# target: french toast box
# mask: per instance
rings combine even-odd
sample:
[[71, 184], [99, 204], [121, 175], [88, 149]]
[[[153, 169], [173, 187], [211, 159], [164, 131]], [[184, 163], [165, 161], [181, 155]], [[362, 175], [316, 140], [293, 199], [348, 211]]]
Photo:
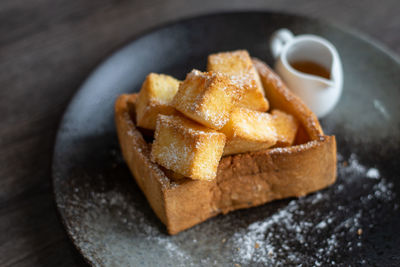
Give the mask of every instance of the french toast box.
[[216, 178], [210, 181], [194, 180], [188, 178], [176, 180], [171, 177], [171, 173], [150, 160], [151, 143], [146, 142], [142, 132], [136, 126], [134, 113], [137, 94], [121, 95], [115, 103], [115, 119], [118, 136], [123, 156], [137, 183], [145, 195], [155, 213], [166, 226], [169, 234], [176, 234], [182, 231], [221, 213], [225, 214], [233, 210], [257, 206], [274, 200], [291, 197], [299, 197], [326, 187], [334, 183], [336, 179], [336, 141], [334, 136], [328, 136], [324, 134], [316, 116], [305, 106], [301, 100], [290, 92], [280, 78], [264, 63], [257, 59], [253, 59], [253, 63], [259, 73], [263, 87], [271, 108], [279, 109], [292, 115], [299, 120], [300, 126], [294, 145], [289, 147], [279, 147], [253, 152], [226, 156], [222, 158], [219, 164]]

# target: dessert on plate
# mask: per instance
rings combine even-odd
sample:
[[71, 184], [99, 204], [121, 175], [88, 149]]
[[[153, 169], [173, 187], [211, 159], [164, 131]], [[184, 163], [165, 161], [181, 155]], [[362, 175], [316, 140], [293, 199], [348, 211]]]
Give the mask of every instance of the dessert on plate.
[[150, 73], [138, 94], [127, 94], [119, 96], [115, 104], [115, 118], [118, 136], [123, 156], [135, 179], [159, 219], [166, 225], [168, 233], [175, 234], [221, 213], [225, 214], [233, 210], [252, 207], [283, 198], [304, 196], [333, 184], [336, 179], [336, 137], [325, 135], [317, 118], [301, 100], [291, 93], [279, 77], [262, 61], [250, 57], [246, 50], [209, 54], [206, 71], [192, 70], [182, 82], [167, 75]]

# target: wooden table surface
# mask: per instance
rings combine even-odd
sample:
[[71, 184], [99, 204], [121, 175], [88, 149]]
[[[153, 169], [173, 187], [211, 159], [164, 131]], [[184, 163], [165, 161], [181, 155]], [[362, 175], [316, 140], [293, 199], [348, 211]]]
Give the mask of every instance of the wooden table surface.
[[238, 10], [267, 10], [284, 11], [322, 18], [349, 26], [378, 40], [396, 53], [400, 55], [400, 1], [396, 0], [381, 1], [371, 0], [355, 1], [283, 0], [279, 1], [267, 0], [252, 1], [234, 0], [204, 0], [200, 1], [172, 0], [131, 1], [127, 0], [1, 0], [0, 5], [0, 188], [0, 266], [85, 266], [83, 259], [76, 251], [69, 240], [57, 215], [51, 188], [51, 164], [55, 135], [62, 115], [69, 101], [84, 79], [104, 58], [145, 30], [162, 23], [186, 17], [214, 12]]

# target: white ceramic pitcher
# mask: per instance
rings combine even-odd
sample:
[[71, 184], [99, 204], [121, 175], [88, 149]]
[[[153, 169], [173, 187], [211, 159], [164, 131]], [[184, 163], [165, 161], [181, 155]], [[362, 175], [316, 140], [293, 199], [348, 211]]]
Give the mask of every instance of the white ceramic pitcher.
[[[343, 73], [341, 61], [335, 47], [327, 40], [315, 35], [308, 34], [295, 36], [287, 29], [280, 29], [273, 34], [270, 42], [270, 46], [272, 54], [276, 60], [275, 69], [290, 89], [305, 102], [312, 111], [319, 117], [323, 117], [331, 111], [339, 100], [342, 91], [343, 79]], [[316, 63], [326, 69], [331, 74], [329, 79], [299, 71], [290, 64], [298, 61], [307, 61]]]

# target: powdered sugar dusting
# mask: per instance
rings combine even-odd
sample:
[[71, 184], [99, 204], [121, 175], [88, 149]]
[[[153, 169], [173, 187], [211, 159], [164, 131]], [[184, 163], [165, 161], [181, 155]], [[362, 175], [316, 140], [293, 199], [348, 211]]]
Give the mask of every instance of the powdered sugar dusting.
[[[179, 116], [169, 115], [171, 116], [160, 115], [157, 122], [155, 137], [152, 147], [151, 155], [153, 161], [168, 169], [175, 171], [179, 173], [193, 178], [202, 179], [211, 179], [215, 178], [217, 166], [222, 154], [217, 152], [222, 150], [225, 143], [225, 137], [222, 133], [212, 130]], [[194, 161], [203, 154], [207, 146], [209, 149], [205, 159]], [[195, 172], [193, 165], [202, 170], [201, 174]]]
[[374, 168], [369, 168], [366, 174], [367, 179], [368, 178], [374, 179], [378, 179], [380, 178], [380, 174], [378, 169]]
[[201, 72], [197, 70], [194, 70], [188, 74], [185, 80], [180, 86], [180, 88], [173, 101], [175, 108], [190, 118], [200, 123], [212, 128], [218, 129], [224, 126], [229, 119], [229, 115], [233, 106], [242, 96], [242, 89], [233, 83], [227, 75], [217, 72]]
[[[225, 52], [213, 54], [208, 57], [208, 65], [207, 67], [209, 70], [227, 74], [230, 78], [231, 82], [237, 86], [244, 89], [245, 93], [245, 98], [249, 98], [248, 95], [249, 92], [253, 92], [259, 91], [261, 97], [256, 98], [250, 97], [253, 104], [258, 104], [262, 106], [266, 105], [264, 97], [264, 90], [261, 83], [260, 78], [256, 70], [253, 65], [252, 61], [248, 52], [244, 50], [236, 50], [238, 51]], [[248, 99], [241, 103], [245, 106], [251, 103], [245, 103], [250, 100]]]
[[[151, 259], [147, 258], [140, 250], [146, 249], [151, 253], [160, 253], [157, 249], [163, 247], [162, 257], [174, 257], [176, 266], [183, 266], [186, 262], [190, 263], [192, 260], [191, 256], [179, 247], [170, 236], [164, 234], [160, 236], [160, 231], [156, 226], [153, 221], [149, 221], [148, 214], [143, 213], [141, 209], [136, 205], [131, 205], [130, 200], [125, 197], [118, 192], [114, 191], [108, 192], [92, 192], [90, 197], [93, 201], [84, 203], [79, 202], [80, 196], [76, 195], [75, 199], [68, 204], [80, 208], [70, 211], [75, 213], [75, 216], [79, 216], [82, 223], [80, 227], [75, 227], [72, 231], [76, 236], [79, 247], [89, 252], [87, 255], [90, 261], [102, 266], [130, 266], [130, 264], [139, 260], [145, 261], [150, 266], [154, 266], [159, 263], [155, 258], [153, 264]], [[113, 246], [122, 241], [127, 245], [116, 251]], [[110, 256], [99, 259], [95, 254], [102, 251]], [[86, 235], [82, 232], [94, 232], [99, 233], [96, 235]], [[111, 217], [102, 216], [106, 213], [115, 215]], [[79, 212], [83, 207], [87, 211], [83, 213]], [[83, 240], [81, 236], [87, 236]], [[111, 256], [107, 253], [112, 252]]]
[[[233, 212], [227, 215], [216, 217], [172, 237], [165, 233], [165, 228], [153, 212], [125, 169], [126, 180], [115, 182], [114, 186], [105, 185], [117, 177], [107, 177], [102, 174], [92, 178], [79, 176], [69, 184], [70, 196], [62, 201], [69, 208], [65, 210], [66, 214], [80, 223], [68, 225], [73, 238], [90, 262], [100, 266], [128, 266], [139, 263], [143, 266], [158, 266], [161, 260], [165, 265], [178, 266], [219, 266], [223, 265], [258, 266], [320, 266], [341, 265], [348, 260], [347, 256], [351, 255], [354, 265], [363, 264], [362, 253], [358, 253], [368, 243], [368, 232], [375, 228], [386, 214], [398, 212], [397, 197], [393, 189], [393, 184], [386, 179], [377, 166], [369, 167], [355, 153], [345, 157], [338, 154], [338, 182], [325, 190], [297, 199], [278, 201], [255, 208]], [[112, 154], [118, 167], [113, 167], [114, 172], [119, 170], [124, 165], [119, 155], [113, 149]]]
[[[370, 210], [378, 209], [374, 205], [379, 201], [389, 204], [395, 199], [396, 195], [392, 190], [393, 184], [381, 177], [378, 168], [369, 168], [361, 164], [356, 154], [351, 154], [347, 161], [343, 160], [343, 156], [339, 156], [339, 181], [332, 189], [337, 194], [337, 198], [327, 191], [322, 191], [310, 196], [290, 201], [287, 206], [261, 221], [256, 221], [235, 233], [229, 241], [233, 246], [238, 248], [234, 255], [235, 262], [244, 265], [262, 264], [278, 266], [299, 265], [307, 262], [315, 266], [323, 266], [336, 264], [332, 258], [336, 257], [343, 243], [348, 251], [356, 250], [363, 246], [361, 236], [364, 228], [372, 228], [373, 224], [365, 225], [364, 221], [372, 222], [374, 218]], [[342, 203], [346, 197], [341, 194], [345, 187], [350, 187], [357, 183], [366, 183], [367, 177], [378, 181], [374, 184], [368, 184], [370, 189], [367, 194], [361, 195], [357, 203]], [[334, 200], [331, 198], [338, 199], [337, 210], [332, 210], [325, 214], [316, 213], [313, 215], [320, 220], [308, 221], [305, 216], [305, 208], [313, 210]], [[329, 237], [321, 240], [315, 240], [318, 235]], [[308, 253], [304, 255], [304, 250], [299, 251], [298, 247], [303, 247]], [[394, 204], [392, 208], [397, 208]]]

